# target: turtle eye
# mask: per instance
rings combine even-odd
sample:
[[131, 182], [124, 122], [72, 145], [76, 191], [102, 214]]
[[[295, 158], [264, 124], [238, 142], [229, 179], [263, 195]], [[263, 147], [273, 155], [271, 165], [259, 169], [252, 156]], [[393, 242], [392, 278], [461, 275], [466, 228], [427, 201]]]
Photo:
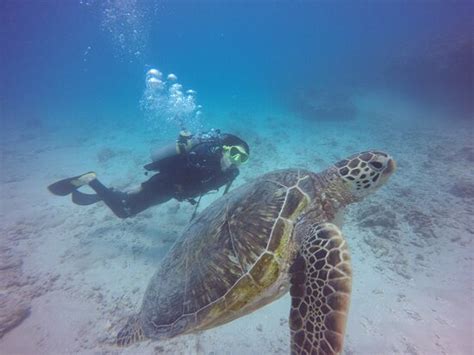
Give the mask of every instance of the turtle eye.
[[382, 169], [383, 165], [383, 164], [377, 161], [373, 161], [375, 162], [370, 162], [369, 165], [371, 165], [374, 169], [378, 170]]

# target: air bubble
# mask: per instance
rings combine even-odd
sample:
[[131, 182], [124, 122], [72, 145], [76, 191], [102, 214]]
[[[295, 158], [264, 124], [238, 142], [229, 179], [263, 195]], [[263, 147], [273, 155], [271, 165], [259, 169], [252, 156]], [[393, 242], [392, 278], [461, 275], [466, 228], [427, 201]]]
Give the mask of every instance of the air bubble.
[[148, 79], [152, 77], [159, 79], [163, 78], [162, 77], [162, 73], [159, 70], [155, 69], [149, 69], [146, 74], [146, 78]]
[[140, 108], [144, 111], [148, 121], [155, 126], [162, 128], [163, 121], [177, 125], [180, 129], [184, 128], [194, 130], [201, 128], [200, 121], [202, 114], [202, 106], [196, 104], [196, 91], [189, 89], [185, 92], [182, 85], [177, 82], [177, 76], [174, 74], [169, 74], [166, 80], [162, 80], [163, 75], [158, 69], [152, 68], [147, 71], [146, 76], [146, 87], [140, 102]]
[[[162, 90], [164, 87], [164, 83], [160, 80], [155, 77], [152, 77], [147, 80], [147, 87], [151, 89]], [[149, 95], [148, 97], [150, 97]]]

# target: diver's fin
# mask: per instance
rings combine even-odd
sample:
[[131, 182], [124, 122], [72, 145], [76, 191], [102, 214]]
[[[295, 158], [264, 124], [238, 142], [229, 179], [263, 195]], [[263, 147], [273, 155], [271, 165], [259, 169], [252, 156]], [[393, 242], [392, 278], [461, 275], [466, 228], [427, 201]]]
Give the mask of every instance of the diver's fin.
[[78, 205], [87, 206], [85, 205], [90, 205], [102, 200], [97, 194], [88, 194], [81, 192], [75, 189], [72, 193], [72, 202]]
[[48, 186], [48, 190], [53, 194], [61, 196], [65, 196], [71, 193], [78, 188], [82, 186], [87, 184], [96, 178], [96, 174], [93, 172], [88, 172], [88, 173], [73, 177], [64, 179], [56, 182]]

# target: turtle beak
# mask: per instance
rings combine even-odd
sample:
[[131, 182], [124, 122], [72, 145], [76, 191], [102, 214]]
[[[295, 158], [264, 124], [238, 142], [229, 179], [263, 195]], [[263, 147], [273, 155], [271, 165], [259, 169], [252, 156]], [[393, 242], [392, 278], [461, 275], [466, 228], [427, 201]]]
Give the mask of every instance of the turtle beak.
[[379, 181], [380, 181], [380, 184], [384, 184], [396, 170], [396, 163], [394, 159], [390, 158], [389, 159], [386, 167], [382, 173], [382, 175]]
[[379, 180], [379, 185], [381, 185], [385, 184], [390, 177], [396, 170], [396, 163], [394, 159], [390, 158], [389, 158], [386, 166], [382, 173], [381, 177]]
[[387, 166], [384, 172], [384, 174], [388, 175], [388, 176], [393, 174], [396, 170], [396, 163], [394, 159], [390, 158], [388, 162]]

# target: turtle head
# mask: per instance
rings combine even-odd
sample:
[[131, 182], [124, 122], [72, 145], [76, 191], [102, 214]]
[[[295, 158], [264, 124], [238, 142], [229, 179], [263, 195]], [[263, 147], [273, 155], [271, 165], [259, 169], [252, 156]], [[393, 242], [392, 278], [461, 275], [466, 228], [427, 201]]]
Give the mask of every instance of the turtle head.
[[396, 164], [394, 159], [385, 153], [377, 151], [366, 151], [351, 156], [335, 164], [338, 174], [348, 188], [355, 201], [357, 201], [376, 190], [386, 182], [396, 169]]

